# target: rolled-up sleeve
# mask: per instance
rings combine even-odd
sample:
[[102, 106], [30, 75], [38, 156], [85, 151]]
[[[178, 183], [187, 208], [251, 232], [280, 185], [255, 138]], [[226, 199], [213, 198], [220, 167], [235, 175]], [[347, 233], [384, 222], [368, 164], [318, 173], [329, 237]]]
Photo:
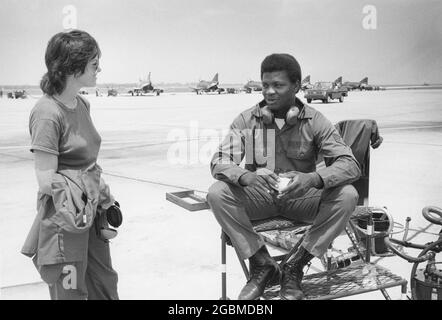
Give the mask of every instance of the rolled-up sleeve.
[[323, 155], [325, 161], [327, 166], [317, 170], [317, 172], [321, 177], [324, 183], [324, 188], [336, 187], [337, 186], [354, 182], [360, 178], [361, 173], [359, 165], [352, 152], [350, 147], [346, 145], [342, 138], [330, 121], [324, 117], [321, 113], [317, 112], [314, 117], [312, 122], [315, 142], [319, 149], [319, 153]]
[[238, 181], [241, 176], [248, 171], [240, 166], [245, 154], [245, 139], [243, 131], [246, 127], [244, 118], [240, 114], [231, 124], [229, 132], [220, 145], [217, 152], [213, 155], [211, 162], [211, 172], [213, 177], [218, 180], [223, 181], [237, 185], [240, 185]]
[[48, 99], [41, 99], [34, 107], [31, 111], [29, 118], [29, 131], [31, 138], [31, 146], [30, 151], [33, 152], [36, 150], [42, 151], [56, 155], [59, 155], [59, 144], [62, 133], [62, 129], [60, 123], [61, 119], [57, 109], [54, 107]]
[[33, 152], [36, 150], [42, 151], [56, 155], [59, 155], [59, 144], [60, 130], [58, 124], [54, 121], [50, 119], [36, 119], [30, 122], [31, 146], [30, 151]]

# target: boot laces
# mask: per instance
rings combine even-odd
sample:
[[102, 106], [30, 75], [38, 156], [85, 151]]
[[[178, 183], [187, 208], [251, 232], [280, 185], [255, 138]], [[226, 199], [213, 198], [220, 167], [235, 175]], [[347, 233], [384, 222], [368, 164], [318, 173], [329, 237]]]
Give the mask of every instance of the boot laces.
[[296, 265], [286, 265], [284, 269], [285, 269], [283, 280], [283, 283], [286, 284], [290, 282], [295, 282], [298, 284], [300, 284], [302, 280], [304, 273], [303, 274], [303, 269]]
[[272, 267], [269, 265], [261, 265], [259, 266], [255, 266], [250, 270], [251, 272], [248, 282], [252, 281], [254, 279], [258, 280], [259, 279], [264, 276], [264, 275], [268, 268]]

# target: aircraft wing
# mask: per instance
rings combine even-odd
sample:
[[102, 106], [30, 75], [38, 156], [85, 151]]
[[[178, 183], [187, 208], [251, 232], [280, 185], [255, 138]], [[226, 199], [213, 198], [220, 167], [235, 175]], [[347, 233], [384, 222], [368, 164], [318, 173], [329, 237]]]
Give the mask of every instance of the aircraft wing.
[[198, 94], [203, 91], [205, 90], [203, 88], [189, 87], [191, 89], [197, 94]]

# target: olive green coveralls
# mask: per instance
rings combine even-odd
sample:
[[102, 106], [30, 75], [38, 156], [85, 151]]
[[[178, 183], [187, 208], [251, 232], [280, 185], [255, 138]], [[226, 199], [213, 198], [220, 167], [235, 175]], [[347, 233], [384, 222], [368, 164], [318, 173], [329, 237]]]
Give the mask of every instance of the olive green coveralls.
[[[358, 193], [351, 183], [359, 179], [361, 172], [358, 164], [350, 148], [346, 145], [334, 126], [318, 111], [296, 99], [296, 105], [301, 109], [295, 125], [285, 124], [280, 130], [275, 123], [264, 125], [260, 108], [266, 105], [264, 101], [241, 113], [231, 125], [229, 134], [220, 145], [219, 151], [212, 158], [211, 171], [214, 178], [219, 180], [210, 187], [207, 197], [208, 202], [219, 224], [229, 237], [243, 260], [254, 255], [264, 244], [262, 237], [253, 230], [251, 221], [282, 215], [297, 222], [312, 224], [301, 245], [312, 254], [318, 257], [324, 254], [330, 244], [344, 229], [358, 201]], [[297, 171], [307, 173], [316, 171], [323, 180], [323, 189], [312, 188], [302, 196], [277, 199], [276, 194], [270, 194], [258, 188], [241, 186], [238, 181], [243, 174], [249, 171], [255, 171], [260, 167], [268, 167], [271, 161], [270, 169], [278, 174], [290, 171]], [[317, 169], [316, 164], [319, 156], [323, 157], [328, 165]], [[245, 169], [239, 166], [245, 159]], [[263, 163], [261, 154], [268, 156]]]

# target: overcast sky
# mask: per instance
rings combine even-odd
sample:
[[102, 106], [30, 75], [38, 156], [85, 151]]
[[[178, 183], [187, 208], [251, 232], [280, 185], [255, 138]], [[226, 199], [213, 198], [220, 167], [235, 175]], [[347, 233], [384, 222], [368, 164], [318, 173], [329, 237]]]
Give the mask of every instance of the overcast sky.
[[[300, 61], [304, 76], [310, 74], [312, 82], [323, 80], [333, 80], [342, 75], [345, 80], [358, 81], [367, 75], [371, 84], [442, 83], [442, 1], [438, 0], [344, 0], [338, 1], [316, 0], [143, 0], [0, 0], [0, 85], [37, 84], [45, 71], [44, 54], [48, 40], [54, 34], [62, 30], [67, 14], [63, 13], [63, 7], [73, 5], [77, 11], [77, 27], [87, 31], [97, 39], [102, 51], [100, 83], [134, 83], [151, 71], [153, 82], [195, 82], [201, 79], [210, 80], [218, 71], [220, 83], [243, 83], [250, 79], [259, 79], [259, 65], [265, 56], [274, 52], [289, 52]], [[368, 4], [376, 10], [363, 11]]]

